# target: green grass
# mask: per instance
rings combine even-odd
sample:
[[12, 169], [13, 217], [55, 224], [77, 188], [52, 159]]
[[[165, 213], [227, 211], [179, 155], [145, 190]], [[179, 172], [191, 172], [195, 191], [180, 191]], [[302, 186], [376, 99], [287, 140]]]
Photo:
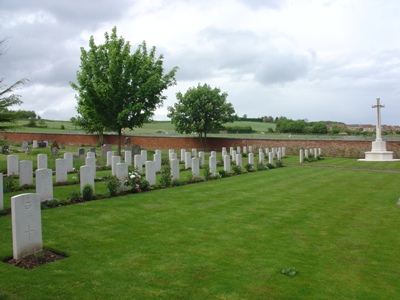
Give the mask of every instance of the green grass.
[[[400, 206], [396, 205], [400, 195], [398, 187], [400, 173], [394, 173], [347, 169], [289, 166], [282, 168], [178, 187], [89, 202], [42, 211], [43, 235], [44, 246], [68, 254], [68, 258], [30, 270], [24, 270], [5, 264], [0, 266], [0, 299], [282, 299], [396, 299], [400, 291], [400, 282], [397, 270], [400, 266], [397, 253], [400, 246], [399, 221]], [[10, 216], [0, 217], [0, 259], [12, 255]], [[298, 272], [294, 278], [281, 274], [281, 269], [295, 267]]]

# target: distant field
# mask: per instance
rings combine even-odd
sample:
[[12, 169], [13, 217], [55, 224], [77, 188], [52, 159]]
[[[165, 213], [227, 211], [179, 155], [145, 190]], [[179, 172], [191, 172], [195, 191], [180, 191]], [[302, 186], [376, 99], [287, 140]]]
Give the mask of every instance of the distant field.
[[[366, 140], [373, 140], [375, 137], [353, 136], [349, 136], [345, 137], [336, 135], [305, 135], [282, 133], [269, 132], [270, 129], [275, 130], [276, 125], [273, 123], [268, 123], [244, 121], [236, 121], [236, 122], [224, 124], [226, 126], [230, 127], [239, 126], [244, 127], [251, 126], [254, 132], [250, 134], [208, 134], [208, 137], [224, 137], [247, 138], [261, 138], [284, 139], [290, 138], [301, 139], [313, 139]], [[8, 131], [46, 133], [85, 133], [83, 130], [75, 126], [69, 121], [49, 120], [45, 120], [46, 127], [24, 127], [29, 122], [26, 120], [22, 120], [17, 123], [20, 127]], [[176, 132], [173, 124], [169, 121], [153, 121], [145, 124], [139, 128], [134, 128], [134, 130], [126, 129], [122, 132], [126, 134], [152, 136], [177, 136], [188, 136], [190, 135], [180, 134]], [[387, 135], [382, 137], [385, 140], [400, 140], [400, 135]], [[61, 129], [63, 125], [64, 129]]]

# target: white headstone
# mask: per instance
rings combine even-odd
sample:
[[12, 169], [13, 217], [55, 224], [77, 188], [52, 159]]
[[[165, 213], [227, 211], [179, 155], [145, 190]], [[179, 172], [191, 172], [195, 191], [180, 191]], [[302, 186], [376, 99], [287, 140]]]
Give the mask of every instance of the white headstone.
[[247, 146], [243, 146], [243, 153], [247, 154]]
[[232, 153], [234, 149], [233, 147], [230, 147], [230, 151], [229, 149], [230, 156], [234, 155]]
[[178, 153], [171, 153], [170, 156], [170, 160], [174, 159], [178, 159], [177, 154]]
[[318, 148], [318, 155], [321, 155], [322, 153], [322, 152], [321, 148]]
[[67, 177], [68, 172], [67, 169], [67, 161], [64, 159], [59, 158], [61, 159], [55, 159], [56, 182], [67, 182], [68, 178]]
[[124, 183], [128, 175], [128, 165], [125, 163], [117, 163], [116, 168], [116, 175], [121, 182], [120, 188], [119, 189], [123, 191], [127, 189], [127, 186], [124, 185]]
[[192, 151], [192, 155], [193, 157], [197, 157], [197, 149], [193, 148]]
[[162, 159], [162, 155], [161, 150], [156, 150], [155, 154], [153, 156], [154, 161], [156, 165], [156, 172], [160, 172], [161, 171]]
[[229, 155], [225, 155], [224, 158], [224, 170], [229, 173], [230, 171], [230, 157]]
[[25, 256], [32, 254], [36, 252], [42, 251], [42, 236], [41, 213], [41, 208], [39, 195], [34, 193], [27, 193], [11, 197], [12, 240], [13, 244], [13, 258], [17, 260], [21, 259]]
[[216, 151], [211, 151], [211, 156], [216, 158], [217, 156], [217, 155]]
[[213, 176], [214, 175], [217, 173], [216, 162], [216, 157], [212, 156], [210, 156], [209, 159], [209, 164], [210, 172]]
[[147, 156], [148, 158], [147, 150], [141, 150], [142, 161], [143, 165], [147, 160], [148, 159]]
[[32, 147], [35, 148], [33, 149], [38, 148], [38, 141], [37, 140], [33, 140], [33, 142]]
[[310, 157], [309, 156], [308, 149], [305, 149], [304, 152], [305, 159], [306, 158]]
[[85, 158], [85, 163], [86, 165], [91, 167], [93, 173], [94, 179], [96, 176], [96, 159], [93, 157], [89, 157]]
[[191, 152], [186, 152], [185, 155], [185, 169], [189, 169], [190, 168], [192, 164], [191, 157]]
[[191, 159], [191, 167], [193, 176], [198, 176], [200, 175], [199, 158], [195, 157]]
[[300, 156], [299, 160], [300, 158], [300, 163], [303, 163], [304, 161], [304, 154], [303, 149], [300, 149]]
[[248, 150], [250, 154], [251, 153], [253, 152], [253, 147], [251, 146], [250, 145]]
[[250, 152], [248, 155], [248, 163], [254, 165], [254, 154]]
[[281, 154], [282, 156], [283, 159], [286, 155], [286, 148], [284, 147], [281, 148], [282, 150]]
[[181, 155], [180, 160], [183, 162], [185, 162], [185, 157], [186, 149], [181, 149]]
[[94, 173], [93, 175], [92, 167], [90, 166], [85, 165], [80, 167], [80, 188], [82, 193], [84, 186], [88, 184], [92, 186], [93, 191], [93, 193], [95, 189], [94, 180]]
[[236, 162], [236, 156], [237, 152], [234, 150], [233, 149], [231, 153], [232, 159], [233, 160], [231, 161]]
[[264, 163], [264, 153], [263, 152], [259, 152], [259, 163], [262, 164]]
[[8, 176], [15, 175], [19, 175], [19, 169], [18, 171], [19, 163], [19, 159], [17, 155], [8, 155], [7, 158], [7, 170]]
[[143, 167], [142, 156], [138, 154], [134, 155], [134, 167], [141, 175], [143, 172]]
[[30, 160], [23, 160], [19, 162], [19, 186], [28, 185], [32, 185], [33, 183], [33, 162]]
[[53, 193], [52, 174], [52, 170], [50, 169], [38, 169], [35, 171], [36, 181], [36, 192], [39, 196], [39, 199], [42, 201], [51, 200], [53, 197]]
[[132, 165], [132, 151], [130, 150], [126, 150], [124, 154], [124, 159], [125, 163], [129, 166]]
[[314, 148], [314, 156], [316, 159], [318, 155], [318, 151], [317, 148]]
[[171, 170], [172, 180], [179, 180], [179, 160], [176, 158], [170, 160], [171, 166]]
[[198, 154], [200, 161], [200, 166], [203, 166], [205, 161], [204, 154], [203, 150], [202, 152], [201, 150]]
[[112, 159], [112, 166], [111, 164], [112, 170], [112, 175], [116, 175], [116, 167], [117, 163], [120, 163], [121, 161], [121, 157], [119, 156], [113, 156]]
[[239, 146], [238, 145], [236, 150], [238, 155], [239, 154], [241, 153], [241, 147]]
[[112, 164], [112, 158], [114, 155], [114, 151], [107, 151], [107, 159], [106, 164], [107, 166], [111, 166]]
[[236, 163], [238, 166], [242, 166], [243, 165], [242, 162], [242, 154], [238, 153], [240, 154], [236, 154]]
[[71, 152], [67, 152], [65, 153], [64, 153], [63, 157], [66, 161], [66, 164], [67, 172], [71, 172], [74, 171], [73, 162], [73, 154]]
[[86, 157], [89, 158], [96, 158], [96, 153], [94, 152], [87, 152]]
[[169, 154], [168, 156], [170, 161], [172, 158], [173, 157], [171, 157], [174, 152], [175, 154], [174, 149], [169, 149], [168, 155]]
[[145, 173], [146, 179], [149, 183], [151, 185], [155, 185], [156, 183], [156, 177], [155, 162], [153, 161], [146, 161], [145, 166]]
[[274, 155], [273, 152], [270, 152], [269, 155], [269, 164], [273, 164]]
[[37, 169], [47, 169], [48, 165], [47, 158], [47, 154], [38, 154], [37, 157]]

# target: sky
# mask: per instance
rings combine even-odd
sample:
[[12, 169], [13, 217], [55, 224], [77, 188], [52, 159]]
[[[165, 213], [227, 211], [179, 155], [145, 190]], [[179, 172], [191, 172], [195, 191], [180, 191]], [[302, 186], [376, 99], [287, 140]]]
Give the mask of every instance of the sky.
[[308, 121], [335, 121], [350, 124], [376, 124], [376, 109], [371, 108], [379, 97], [385, 107], [381, 109], [381, 124], [400, 125], [400, 17], [400, 1], [396, 0], [134, 0], [24, 0], [0, 0], [0, 39], [7, 38], [7, 52], [0, 57], [0, 76], [8, 86], [24, 77], [30, 81], [17, 91], [24, 103], [12, 109], [34, 110], [43, 119], [68, 120], [76, 115], [76, 92], [70, 87], [70, 82], [76, 82], [76, 74], [80, 65], [80, 48], [89, 49], [89, 40], [92, 35], [96, 44], [104, 44], [104, 34], [116, 26], [118, 34], [131, 44], [132, 52], [145, 40], [148, 47], [156, 46], [157, 54], [163, 55], [165, 71], [169, 71], [175, 66], [179, 67], [176, 77], [178, 83], [164, 92], [167, 97], [162, 107], [155, 111], [154, 120], [167, 120], [167, 107], [175, 105], [177, 92], [185, 93], [188, 88], [206, 83], [228, 94], [227, 101], [233, 104], [236, 114], [241, 117], [284, 116], [292, 120], [304, 119]]

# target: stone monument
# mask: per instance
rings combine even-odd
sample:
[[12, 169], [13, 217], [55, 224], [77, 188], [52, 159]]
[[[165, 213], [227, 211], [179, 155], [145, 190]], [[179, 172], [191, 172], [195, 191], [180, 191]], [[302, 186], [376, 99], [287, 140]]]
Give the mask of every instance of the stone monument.
[[384, 105], [380, 104], [380, 98], [377, 98], [377, 104], [371, 107], [377, 109], [376, 118], [376, 140], [372, 142], [372, 150], [365, 153], [365, 159], [359, 159], [359, 161], [400, 161], [400, 159], [393, 159], [393, 151], [386, 151], [386, 142], [382, 140], [381, 129], [381, 121], [380, 108], [384, 108]]

